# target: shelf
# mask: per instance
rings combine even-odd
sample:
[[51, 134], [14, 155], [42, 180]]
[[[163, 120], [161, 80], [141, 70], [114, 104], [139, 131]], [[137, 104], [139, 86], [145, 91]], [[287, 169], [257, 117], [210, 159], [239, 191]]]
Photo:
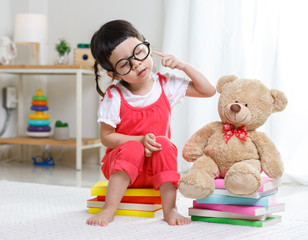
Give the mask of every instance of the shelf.
[[93, 68], [88, 66], [78, 65], [0, 65], [0, 69], [86, 69], [93, 70]]
[[77, 74], [75, 73], [80, 72], [83, 74], [93, 74], [93, 68], [88, 66], [76, 65], [0, 65], [0, 73], [17, 74]]
[[[39, 138], [27, 137], [19, 136], [21, 137], [7, 138], [0, 138], [0, 144], [13, 144], [32, 145], [59, 145], [72, 146], [76, 146], [76, 140], [75, 138], [71, 138], [68, 140], [63, 141], [57, 140], [54, 139], [50, 137], [48, 138]], [[101, 144], [100, 139], [92, 138], [83, 138], [82, 141], [82, 146], [91, 145], [96, 145], [96, 143], [99, 147]]]
[[[99, 148], [100, 153], [99, 156], [99, 162], [103, 153], [103, 147], [99, 139], [93, 138], [82, 138], [82, 91], [83, 77], [84, 75], [93, 76], [94, 72], [92, 67], [79, 65], [0, 65], [0, 74], [13, 74], [18, 75], [18, 104], [17, 117], [18, 119], [17, 134], [22, 137], [5, 138], [0, 138], [0, 144], [10, 144], [33, 145], [53, 145], [74, 146], [76, 149], [76, 170], [82, 170], [82, 151], [86, 149]], [[65, 75], [74, 77], [76, 86], [76, 97], [75, 101], [76, 105], [76, 138], [65, 141], [58, 141], [51, 138], [37, 138], [23, 137], [25, 133], [24, 125], [25, 125], [24, 113], [23, 90], [23, 85], [25, 85], [23, 75]]]

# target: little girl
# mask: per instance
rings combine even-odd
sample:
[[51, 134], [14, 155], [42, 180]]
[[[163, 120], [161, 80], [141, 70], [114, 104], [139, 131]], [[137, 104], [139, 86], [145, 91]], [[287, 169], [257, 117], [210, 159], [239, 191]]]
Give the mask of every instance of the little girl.
[[[150, 44], [129, 22], [122, 20], [116, 20], [104, 24], [93, 36], [91, 42], [91, 51], [95, 61], [96, 88], [99, 94], [104, 97], [98, 111], [98, 122], [100, 122], [100, 137], [102, 142], [107, 148], [106, 153], [103, 159], [102, 172], [109, 182], [104, 206], [101, 212], [87, 220], [87, 224], [105, 226], [114, 219], [114, 215], [127, 187], [153, 187], [160, 192], [162, 204], [164, 219], [169, 225], [181, 225], [190, 223], [190, 220], [179, 214], [176, 208], [176, 200], [177, 186], [180, 175], [177, 170], [177, 148], [170, 140], [170, 122], [171, 110], [177, 103], [181, 102], [184, 96], [199, 97], [212, 97], [216, 91], [203, 74], [189, 64], [178, 59], [173, 56], [154, 51], [153, 53], [161, 57], [163, 66], [184, 71], [190, 80], [170, 74], [161, 75], [152, 73], [153, 63]], [[104, 94], [99, 87], [98, 81], [100, 77], [98, 65], [104, 68], [110, 77], [119, 81], [116, 85], [111, 85]]]

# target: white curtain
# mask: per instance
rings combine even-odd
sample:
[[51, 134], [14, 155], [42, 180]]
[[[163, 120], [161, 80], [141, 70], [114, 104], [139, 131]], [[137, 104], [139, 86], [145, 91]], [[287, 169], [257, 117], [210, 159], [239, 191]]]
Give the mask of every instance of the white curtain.
[[[270, 88], [275, 88], [285, 92], [289, 101], [287, 108], [282, 112], [273, 114], [259, 131], [264, 131], [274, 142], [281, 154], [285, 165], [285, 176], [308, 185], [308, 129], [306, 121], [308, 117], [308, 94], [306, 93], [308, 85], [308, 78], [305, 74], [308, 67], [308, 31], [307, 27], [308, 19], [308, 1], [302, 0], [165, 0], [165, 24], [163, 46], [162, 51], [173, 54], [178, 57], [189, 62], [203, 72], [215, 86], [219, 77], [225, 74], [235, 74], [240, 77], [253, 78], [259, 79]], [[214, 97], [206, 99], [185, 99], [183, 104], [176, 107], [173, 116], [172, 129], [173, 139], [179, 150], [179, 170], [183, 172], [187, 171], [191, 165], [186, 163], [181, 157], [181, 150], [189, 136], [204, 125], [212, 121], [220, 120], [217, 111], [218, 93]], [[163, 73], [166, 69], [160, 69]]]

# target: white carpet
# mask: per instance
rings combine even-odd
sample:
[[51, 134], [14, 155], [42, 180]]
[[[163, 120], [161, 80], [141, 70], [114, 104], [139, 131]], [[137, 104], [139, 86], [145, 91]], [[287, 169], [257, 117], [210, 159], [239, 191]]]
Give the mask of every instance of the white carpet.
[[[157, 219], [117, 216], [114, 221], [106, 227], [88, 226], [85, 222], [89, 215], [86, 208], [86, 201], [90, 196], [90, 188], [83, 188], [36, 184], [4, 181], [0, 181], [0, 240], [31, 239], [52, 239], [56, 240], [61, 239], [104, 239], [108, 240], [117, 239], [133, 240], [140, 239], [162, 239], [166, 240], [177, 239], [188, 239], [192, 240], [199, 239], [220, 239], [280, 239], [308, 239], [308, 208], [306, 202], [308, 198], [308, 193], [307, 189], [296, 191], [292, 188], [292, 193], [281, 198], [286, 204], [286, 210], [282, 215], [282, 223], [264, 228], [258, 228], [230, 225], [199, 222], [193, 222], [189, 225], [181, 226], [168, 226], [163, 220]], [[179, 197], [177, 205], [182, 214], [187, 215], [187, 208], [191, 206], [192, 200]]]

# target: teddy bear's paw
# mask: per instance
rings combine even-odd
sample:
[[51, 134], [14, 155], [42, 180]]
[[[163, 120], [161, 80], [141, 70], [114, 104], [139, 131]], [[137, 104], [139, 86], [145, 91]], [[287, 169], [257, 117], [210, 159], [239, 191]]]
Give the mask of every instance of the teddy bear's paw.
[[192, 174], [188, 173], [180, 179], [179, 184], [179, 190], [183, 196], [194, 199], [203, 198], [207, 197], [213, 193], [215, 187], [214, 183], [214, 179], [207, 174], [195, 173]]
[[228, 177], [228, 173], [226, 176], [224, 182], [225, 185], [227, 190], [231, 193], [239, 196], [250, 195], [256, 193], [259, 189], [261, 185], [261, 178], [257, 173], [256, 175], [244, 173], [236, 173], [238, 174], [230, 175]]
[[212, 193], [213, 192], [208, 189], [200, 187], [202, 186], [198, 186], [192, 185], [194, 184], [180, 182], [179, 185], [179, 189], [182, 195], [188, 198], [199, 199], [199, 198], [203, 198], [207, 197], [212, 194]]

